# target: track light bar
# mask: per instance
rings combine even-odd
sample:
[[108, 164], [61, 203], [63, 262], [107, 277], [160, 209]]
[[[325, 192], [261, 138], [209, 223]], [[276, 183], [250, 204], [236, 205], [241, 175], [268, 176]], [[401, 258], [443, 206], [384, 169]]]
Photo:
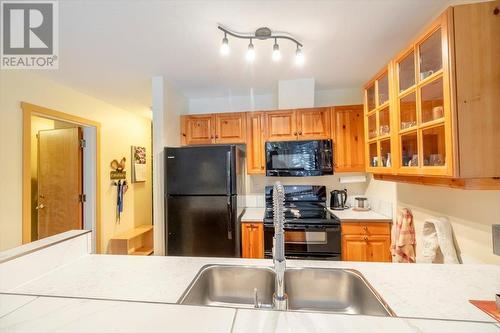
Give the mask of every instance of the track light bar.
[[289, 40], [296, 44], [297, 50], [296, 48], [295, 63], [301, 66], [304, 62], [304, 55], [301, 49], [304, 45], [290, 35], [274, 33], [267, 27], [262, 27], [256, 30], [254, 34], [248, 33], [241, 33], [230, 30], [218, 24], [218, 29], [224, 32], [224, 37], [221, 46], [220, 51], [222, 55], [228, 55], [230, 50], [227, 35], [241, 39], [249, 39], [250, 41], [247, 51], [246, 56], [247, 61], [251, 63], [256, 59], [256, 54], [252, 40], [257, 39], [261, 40], [274, 39], [272, 58], [275, 62], [281, 60], [281, 52], [278, 43], [278, 39], [284, 39]]

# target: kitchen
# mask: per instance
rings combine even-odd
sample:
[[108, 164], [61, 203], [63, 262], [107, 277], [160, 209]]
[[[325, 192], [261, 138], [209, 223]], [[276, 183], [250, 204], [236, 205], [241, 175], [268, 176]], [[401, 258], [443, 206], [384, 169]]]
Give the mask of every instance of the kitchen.
[[[124, 2], [120, 10], [114, 1], [105, 2], [100, 13], [93, 13], [96, 3], [58, 1], [62, 31], [60, 70], [33, 74], [28, 71], [2, 71], [2, 151], [7, 151], [7, 133], [12, 133], [14, 152], [26, 150], [26, 141], [38, 142], [26, 133], [26, 115], [44, 116], [95, 128], [95, 177], [87, 177], [85, 154], [83, 159], [85, 195], [82, 227], [38, 239], [29, 236], [36, 227], [36, 214], [48, 212], [39, 189], [30, 186], [30, 159], [19, 153], [3, 165], [2, 174], [10, 176], [1, 192], [2, 206], [0, 257], [0, 330], [8, 332], [97, 331], [258, 332], [350, 331], [497, 332], [500, 284], [499, 225], [500, 153], [498, 146], [498, 65], [492, 60], [498, 52], [498, 1], [470, 3], [466, 1], [408, 2], [316, 2], [317, 9], [304, 2], [288, 2], [281, 20], [260, 12], [258, 2], [237, 2], [223, 10], [222, 2], [149, 3]], [[179, 42], [177, 51], [191, 61], [169, 54], [175, 67], [154, 67], [155, 57], [147, 64], [129, 63], [130, 72], [119, 74], [109, 61], [105, 63], [121, 82], [102, 77], [100, 83], [90, 77], [108, 69], [76, 69], [73, 39], [96, 36], [98, 43], [109, 41], [107, 33], [97, 34], [97, 29], [116, 29], [103, 23], [90, 27], [92, 33], [66, 24], [80, 17], [102, 23], [112, 12], [131, 19], [139, 9], [151, 16], [144, 24], [155, 37], [160, 11], [172, 11], [171, 42]], [[359, 31], [371, 23], [347, 19], [362, 8], [365, 19], [370, 11], [391, 10], [402, 14], [373, 27], [373, 37]], [[193, 14], [203, 28], [190, 46], [180, 37], [186, 25], [174, 25]], [[316, 14], [323, 27], [333, 16], [352, 30], [352, 36], [336, 31], [318, 31], [313, 23]], [[344, 48], [320, 49], [330, 37], [342, 35]], [[256, 17], [239, 24], [229, 17], [233, 16], [248, 12]], [[298, 29], [289, 24], [301, 12], [307, 13]], [[143, 66], [141, 80], [151, 84], [130, 85]], [[140, 100], [144, 95], [147, 107], [129, 113]], [[37, 210], [31, 210], [29, 198], [38, 195]], [[85, 63], [97, 65], [95, 55], [89, 53]], [[130, 59], [113, 56], [120, 68]], [[124, 50], [118, 45], [106, 45], [107, 51]], [[207, 52], [206, 59], [198, 59], [197, 48]], [[90, 135], [82, 146], [94, 147]], [[149, 39], [135, 41], [148, 48]], [[413, 19], [402, 17], [419, 10]], [[94, 179], [94, 191], [85, 180]], [[269, 7], [278, 10], [279, 4], [270, 2]], [[90, 214], [84, 208], [94, 203]]]

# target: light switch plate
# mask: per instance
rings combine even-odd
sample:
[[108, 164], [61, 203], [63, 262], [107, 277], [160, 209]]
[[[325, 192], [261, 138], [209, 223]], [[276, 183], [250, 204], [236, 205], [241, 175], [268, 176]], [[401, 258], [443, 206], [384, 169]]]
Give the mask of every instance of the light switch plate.
[[500, 224], [495, 224], [493, 225], [492, 226], [492, 231], [493, 247], [493, 253], [500, 256]]

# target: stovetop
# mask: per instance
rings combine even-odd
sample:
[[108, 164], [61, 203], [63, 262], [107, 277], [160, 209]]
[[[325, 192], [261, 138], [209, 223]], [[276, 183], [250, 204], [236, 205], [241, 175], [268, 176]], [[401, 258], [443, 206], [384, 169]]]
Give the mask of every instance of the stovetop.
[[[291, 224], [312, 225], [325, 224], [329, 225], [336, 224], [340, 224], [338, 217], [331, 213], [326, 208], [326, 188], [322, 186], [298, 185], [296, 186], [284, 186], [285, 194], [285, 224]], [[266, 209], [264, 223], [273, 223], [272, 186], [266, 188]]]

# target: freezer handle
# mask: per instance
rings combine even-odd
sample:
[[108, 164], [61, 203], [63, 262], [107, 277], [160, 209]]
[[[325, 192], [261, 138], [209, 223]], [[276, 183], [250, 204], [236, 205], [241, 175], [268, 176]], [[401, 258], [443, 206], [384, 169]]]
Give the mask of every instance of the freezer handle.
[[231, 193], [231, 151], [230, 149], [227, 153], [226, 158], [226, 186], [227, 194], [230, 195]]
[[232, 207], [231, 198], [232, 197], [228, 196], [227, 207], [228, 216], [227, 227], [227, 231], [228, 235], [227, 236], [230, 241], [232, 238], [232, 222], [233, 224], [232, 217]]

